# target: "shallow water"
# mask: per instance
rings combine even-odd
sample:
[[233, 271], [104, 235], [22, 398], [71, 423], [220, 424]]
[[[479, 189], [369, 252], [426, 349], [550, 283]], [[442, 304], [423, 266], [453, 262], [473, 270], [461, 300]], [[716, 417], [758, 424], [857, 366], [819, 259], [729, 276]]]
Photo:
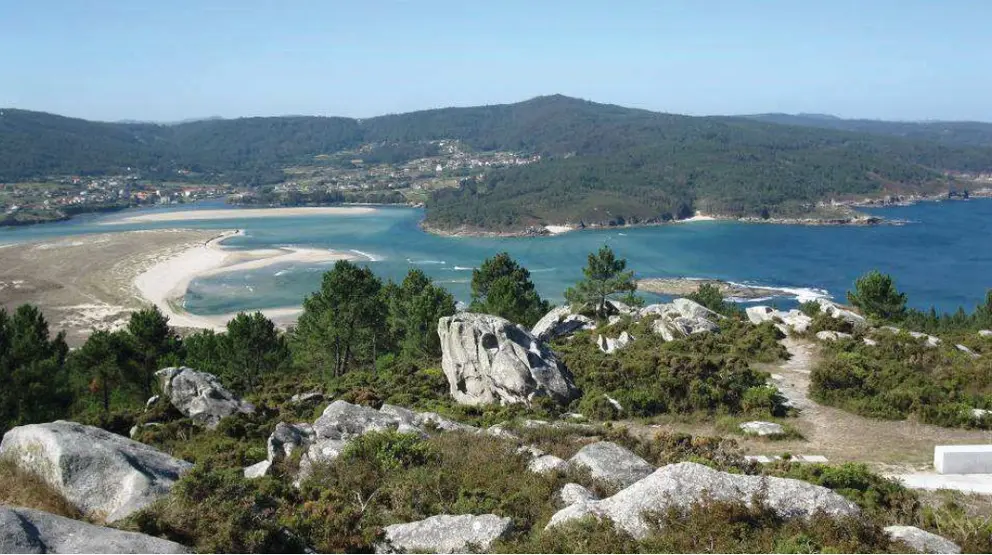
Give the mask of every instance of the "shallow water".
[[[587, 254], [607, 243], [642, 277], [704, 277], [762, 285], [820, 290], [841, 300], [858, 276], [874, 268], [894, 275], [913, 306], [953, 310], [962, 305], [970, 309], [981, 301], [992, 284], [992, 199], [965, 202], [925, 203], [914, 206], [871, 210], [878, 215], [914, 222], [903, 226], [851, 227], [815, 227], [713, 222], [696, 222], [668, 226], [575, 232], [553, 237], [523, 238], [447, 238], [424, 233], [417, 226], [423, 211], [409, 208], [382, 208], [373, 215], [315, 216], [151, 223], [104, 226], [98, 222], [121, 219], [130, 213], [90, 216], [71, 221], [0, 231], [0, 244], [84, 233], [163, 228], [244, 229], [246, 234], [224, 243], [234, 249], [292, 245], [355, 251], [383, 278], [400, 279], [412, 267], [419, 267], [463, 300], [467, 300], [472, 267], [503, 249], [530, 269], [541, 294], [558, 301], [564, 288], [580, 278]], [[285, 265], [194, 280], [186, 298], [186, 309], [197, 314], [216, 314], [248, 309], [298, 305], [304, 296], [319, 287], [321, 275], [330, 265]], [[219, 200], [197, 204], [196, 209], [221, 208]], [[163, 210], [189, 210], [188, 206]]]

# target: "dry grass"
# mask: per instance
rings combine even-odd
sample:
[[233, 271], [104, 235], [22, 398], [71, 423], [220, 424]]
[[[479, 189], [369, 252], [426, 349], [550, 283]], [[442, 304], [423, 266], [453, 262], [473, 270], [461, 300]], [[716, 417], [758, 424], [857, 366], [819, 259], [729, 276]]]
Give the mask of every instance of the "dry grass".
[[18, 469], [12, 462], [0, 460], [0, 504], [35, 509], [78, 520], [83, 520], [83, 515], [78, 509], [42, 480], [34, 475]]

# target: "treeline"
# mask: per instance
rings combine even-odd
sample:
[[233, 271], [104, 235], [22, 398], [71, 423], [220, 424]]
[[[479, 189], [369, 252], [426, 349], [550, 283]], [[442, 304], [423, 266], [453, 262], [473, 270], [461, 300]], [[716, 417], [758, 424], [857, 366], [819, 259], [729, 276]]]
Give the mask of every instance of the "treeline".
[[829, 116], [812, 115], [768, 114], [760, 114], [746, 117], [771, 123], [858, 132], [885, 135], [937, 142], [951, 146], [974, 146], [985, 147], [992, 146], [992, 124], [983, 122], [953, 121], [923, 122], [901, 122], [870, 120], [846, 119]]
[[237, 205], [266, 207], [277, 206], [318, 206], [345, 203], [398, 204], [407, 203], [406, 197], [397, 191], [385, 190], [361, 191], [315, 191], [311, 192], [295, 191], [276, 191], [270, 187], [265, 187], [258, 191], [229, 198], [228, 203]]

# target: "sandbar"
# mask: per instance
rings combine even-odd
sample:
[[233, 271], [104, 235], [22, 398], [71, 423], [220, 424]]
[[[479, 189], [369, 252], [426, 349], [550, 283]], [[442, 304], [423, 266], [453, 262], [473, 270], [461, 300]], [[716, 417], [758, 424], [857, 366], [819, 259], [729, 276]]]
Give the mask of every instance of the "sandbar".
[[376, 208], [363, 206], [329, 206], [327, 207], [291, 207], [269, 208], [243, 208], [155, 212], [102, 221], [100, 225], [117, 225], [141, 223], [192, 221], [263, 218], [303, 216], [335, 216], [368, 214], [376, 212]]
[[[158, 307], [170, 320], [171, 325], [181, 328], [199, 328], [222, 330], [236, 314], [198, 315], [187, 312], [182, 307], [182, 300], [192, 279], [225, 273], [258, 269], [277, 264], [296, 262], [315, 264], [360, 258], [357, 254], [320, 249], [288, 247], [247, 250], [226, 249], [222, 245], [223, 241], [233, 236], [240, 235], [241, 231], [227, 231], [200, 245], [189, 248], [175, 256], [156, 263], [134, 278], [134, 286], [142, 298]], [[282, 327], [293, 322], [301, 311], [301, 307], [279, 307], [260, 311]]]

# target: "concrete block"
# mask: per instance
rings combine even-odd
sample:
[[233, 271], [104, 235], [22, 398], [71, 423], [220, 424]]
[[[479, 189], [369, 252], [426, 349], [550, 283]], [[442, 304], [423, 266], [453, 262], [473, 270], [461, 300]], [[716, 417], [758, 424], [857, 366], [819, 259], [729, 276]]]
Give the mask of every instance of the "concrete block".
[[984, 445], [956, 445], [936, 446], [934, 452], [934, 467], [939, 474], [992, 474], [992, 444]]

